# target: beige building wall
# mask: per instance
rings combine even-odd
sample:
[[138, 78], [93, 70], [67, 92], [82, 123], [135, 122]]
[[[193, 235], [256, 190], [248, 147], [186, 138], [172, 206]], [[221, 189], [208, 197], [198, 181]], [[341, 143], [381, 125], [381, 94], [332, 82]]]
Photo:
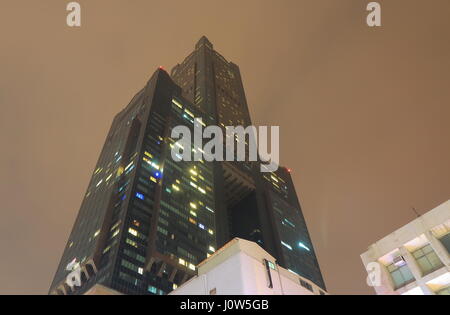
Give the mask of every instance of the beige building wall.
[[379, 263], [379, 285], [373, 285], [377, 294], [407, 295], [411, 294], [418, 295], [450, 294], [450, 258], [448, 249], [450, 228], [450, 200], [449, 200], [394, 232], [371, 245], [365, 253], [361, 255], [362, 260], [367, 269], [373, 274], [373, 263]]
[[211, 295], [215, 294], [220, 295], [314, 295], [327, 294], [326, 292], [310, 281], [298, 275], [275, 264], [275, 259], [255, 243], [243, 239], [235, 238], [204, 261], [198, 265], [198, 275], [172, 292], [171, 295]]
[[122, 294], [116, 291], [104, 286], [100, 284], [97, 284], [94, 286], [85, 293], [84, 295], [122, 295]]

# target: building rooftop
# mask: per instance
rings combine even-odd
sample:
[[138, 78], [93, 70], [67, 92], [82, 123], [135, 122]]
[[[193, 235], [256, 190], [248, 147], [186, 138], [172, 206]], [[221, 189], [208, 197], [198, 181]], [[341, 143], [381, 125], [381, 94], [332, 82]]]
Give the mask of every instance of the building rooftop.
[[[238, 238], [234, 238], [208, 258], [197, 265], [197, 275], [170, 294], [180, 294], [195, 295], [213, 291], [219, 294], [234, 294], [238, 295], [242, 294], [246, 295], [271, 294], [323, 295], [327, 293], [318, 286], [309, 280], [276, 264], [276, 259], [268, 253], [256, 243], [246, 240]], [[272, 282], [273, 279], [273, 288], [267, 289], [267, 274], [269, 268]], [[271, 267], [265, 267], [265, 262]]]
[[441, 294], [450, 294], [450, 200], [449, 200], [412, 221], [371, 245], [366, 252], [361, 255], [362, 260], [372, 278], [370, 278], [375, 290], [379, 294], [392, 294], [413, 295], [424, 294], [428, 295]]
[[[381, 256], [388, 253], [397, 248], [399, 244], [403, 245], [411, 241], [421, 234], [428, 230], [432, 230], [436, 237], [439, 237], [447, 233], [450, 229], [450, 199], [437, 207], [431, 210], [405, 225], [371, 245], [370, 247], [376, 246], [380, 255]], [[414, 247], [412, 243], [410, 247]]]

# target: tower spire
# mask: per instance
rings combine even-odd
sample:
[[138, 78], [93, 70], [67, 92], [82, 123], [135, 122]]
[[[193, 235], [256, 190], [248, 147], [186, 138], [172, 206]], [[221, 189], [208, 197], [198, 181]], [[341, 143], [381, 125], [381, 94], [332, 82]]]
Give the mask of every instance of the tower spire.
[[199, 40], [196, 45], [195, 48], [197, 49], [201, 47], [202, 46], [206, 46], [212, 49], [213, 49], [213, 44], [209, 41], [207, 37], [203, 35]]

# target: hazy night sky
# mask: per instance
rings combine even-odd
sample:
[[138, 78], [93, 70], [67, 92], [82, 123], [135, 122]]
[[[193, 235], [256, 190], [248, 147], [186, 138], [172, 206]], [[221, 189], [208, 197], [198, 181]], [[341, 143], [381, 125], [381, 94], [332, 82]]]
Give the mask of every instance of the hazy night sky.
[[82, 28], [75, 29], [67, 27], [65, 6], [70, 1], [54, 0], [39, 1], [1, 0], [0, 5], [0, 138], [1, 142], [0, 167], [0, 294], [46, 294], [60, 258], [108, 130], [113, 118], [144, 85], [156, 68], [161, 65], [169, 69], [190, 53], [201, 36], [206, 35], [222, 55], [240, 66], [253, 121], [257, 125], [279, 125], [281, 133], [281, 163], [291, 169], [328, 289], [333, 294], [366, 294], [374, 291], [365, 285], [365, 271], [359, 256], [370, 244], [415, 218], [410, 206], [425, 212], [450, 198], [450, 0], [419, 1], [407, 0], [381, 1], [383, 12], [383, 28], [371, 29], [365, 24], [367, 0], [236, 0], [218, 1], [82, 0]]

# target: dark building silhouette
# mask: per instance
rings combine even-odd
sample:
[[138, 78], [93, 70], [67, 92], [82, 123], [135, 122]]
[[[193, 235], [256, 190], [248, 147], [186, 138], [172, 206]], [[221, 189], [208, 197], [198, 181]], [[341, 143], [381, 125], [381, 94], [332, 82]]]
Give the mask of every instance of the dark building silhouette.
[[[202, 118], [204, 125], [231, 126], [250, 126], [251, 122], [239, 68], [216, 52], [206, 37], [202, 37], [191, 54], [184, 61], [173, 68], [170, 75], [161, 68], [156, 71], [146, 85], [114, 119], [50, 289], [50, 294], [84, 294], [97, 283], [125, 294], [167, 294], [195, 274], [195, 266], [234, 237], [239, 237], [256, 242], [276, 258], [279, 264], [325, 288], [313, 247], [288, 169], [282, 168], [272, 173], [261, 173], [259, 162], [244, 161], [240, 162], [174, 162], [170, 151], [178, 139], [171, 139], [171, 129], [182, 124], [193, 130], [194, 118]], [[65, 282], [68, 273], [67, 266], [72, 261], [81, 267], [82, 285], [72, 289]], [[194, 146], [182, 150], [200, 150]]]

